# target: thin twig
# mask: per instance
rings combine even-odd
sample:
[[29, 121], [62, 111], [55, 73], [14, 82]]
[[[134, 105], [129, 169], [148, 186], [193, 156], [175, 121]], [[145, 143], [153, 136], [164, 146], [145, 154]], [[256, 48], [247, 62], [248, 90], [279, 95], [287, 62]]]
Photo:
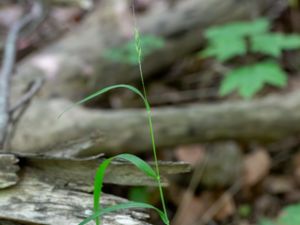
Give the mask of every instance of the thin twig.
[[[205, 224], [221, 210], [224, 205], [224, 200], [227, 194], [231, 194], [232, 196], [237, 194], [237, 193], [240, 189], [241, 185], [240, 181], [238, 181], [230, 187], [209, 209], [205, 212], [201, 218], [201, 222], [200, 224]], [[197, 221], [197, 225], [199, 225], [199, 221], [198, 223]], [[196, 225], [195, 223], [194, 225]]]
[[42, 86], [45, 80], [46, 79], [40, 78], [38, 78], [38, 79], [31, 83], [29, 85], [27, 89], [28, 91], [14, 104], [15, 105], [11, 107], [9, 111], [10, 113], [11, 114], [18, 110], [19, 109], [24, 107], [24, 106], [29, 104], [33, 97], [35, 96]]
[[20, 119], [27, 109], [29, 107], [30, 103], [33, 98], [38, 92], [42, 86], [45, 80], [46, 79], [40, 78], [30, 84], [29, 85], [28, 90], [22, 97], [10, 110], [10, 115], [12, 115], [10, 119], [10, 122], [6, 140], [4, 144], [4, 148], [8, 153], [10, 148], [12, 138], [14, 137], [17, 127], [18, 123]]
[[11, 75], [13, 71], [15, 63], [16, 57], [16, 45], [19, 33], [26, 25], [40, 16], [42, 10], [41, 9], [40, 4], [37, 3], [33, 5], [31, 12], [21, 19], [14, 24], [11, 28], [9, 32], [5, 46], [3, 59], [2, 66], [0, 73], [0, 149], [3, 147], [7, 134], [10, 117], [9, 112], [9, 101], [11, 81]]

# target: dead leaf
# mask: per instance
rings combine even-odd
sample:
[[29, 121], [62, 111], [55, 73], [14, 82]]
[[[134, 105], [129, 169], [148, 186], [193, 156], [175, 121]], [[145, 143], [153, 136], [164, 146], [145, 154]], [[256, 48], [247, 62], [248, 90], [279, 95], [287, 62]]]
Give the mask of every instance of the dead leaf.
[[190, 225], [195, 223], [198, 219], [199, 215], [202, 215], [207, 207], [207, 204], [211, 204], [211, 200], [209, 198], [204, 201], [204, 194], [198, 197], [193, 195], [190, 191], [186, 191], [183, 196], [181, 203], [178, 208], [178, 210], [174, 219], [172, 222], [173, 225]]
[[211, 220], [223, 220], [234, 214], [236, 210], [235, 204], [233, 198], [231, 194], [227, 192], [216, 193], [211, 191], [207, 191], [203, 192], [200, 196], [193, 195], [190, 191], [186, 191], [184, 194], [178, 209], [177, 213], [172, 222], [173, 225], [186, 225], [199, 224], [199, 221], [207, 222]]
[[269, 172], [271, 165], [271, 161], [270, 157], [268, 153], [265, 149], [260, 149], [246, 156], [244, 160], [244, 168], [243, 172], [244, 172], [243, 177], [244, 185], [248, 187], [251, 187], [255, 185], [264, 179], [269, 173]]
[[221, 198], [220, 202], [217, 203], [220, 205], [220, 209], [218, 210], [216, 215], [214, 217], [215, 219], [220, 221], [224, 220], [235, 213], [236, 212], [236, 208], [232, 195], [229, 193], [224, 193], [222, 197]]
[[176, 149], [175, 150], [175, 155], [179, 161], [183, 161], [189, 163], [193, 166], [196, 166], [199, 162], [203, 160], [205, 155], [205, 147], [199, 144], [200, 145], [188, 145], [180, 146]]
[[267, 189], [269, 193], [276, 194], [284, 194], [294, 190], [294, 184], [292, 178], [287, 176], [271, 176], [267, 178], [265, 182], [266, 189]]

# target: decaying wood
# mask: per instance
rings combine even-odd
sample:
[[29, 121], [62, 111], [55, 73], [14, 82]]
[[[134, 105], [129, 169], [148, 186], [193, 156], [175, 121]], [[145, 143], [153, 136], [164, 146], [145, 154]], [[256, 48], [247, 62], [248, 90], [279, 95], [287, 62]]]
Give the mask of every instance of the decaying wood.
[[[40, 224], [55, 225], [62, 224], [77, 225], [85, 218], [92, 214], [93, 197], [92, 194], [85, 192], [73, 190], [52, 184], [39, 180], [31, 170], [24, 170], [20, 182], [13, 187], [1, 190], [0, 195], [0, 218], [11, 221], [14, 221], [23, 224]], [[149, 223], [143, 222], [149, 216], [143, 212], [133, 211], [123, 211], [104, 216], [103, 220], [103, 224], [112, 225], [121, 225], [130, 224], [145, 225]], [[104, 207], [126, 201], [123, 199], [109, 195], [103, 195], [101, 202]]]
[[[251, 101], [237, 101], [212, 104], [190, 105], [182, 107], [166, 107], [153, 110], [154, 129], [156, 134], [156, 141], [158, 149], [175, 146], [182, 144], [234, 139], [248, 143], [254, 141], [263, 143], [282, 139], [286, 137], [296, 137], [300, 135], [300, 113], [300, 92], [293, 93], [279, 96], [275, 95]], [[151, 145], [145, 110], [122, 110], [116, 111], [90, 110], [79, 107], [72, 110], [58, 120], [56, 116], [72, 103], [58, 99], [49, 101], [35, 101], [20, 123], [18, 132], [13, 141], [13, 149], [20, 152], [28, 152], [32, 151], [39, 152], [49, 151], [66, 141], [87, 137], [94, 133], [94, 145], [90, 144], [86, 149], [82, 148], [70, 155], [84, 156], [107, 152], [128, 152], [145, 151], [151, 149]]]
[[[56, 184], [74, 189], [92, 191], [93, 189], [93, 184], [95, 173], [98, 167], [103, 160], [103, 157], [92, 157], [84, 159], [68, 159], [36, 156], [32, 155], [32, 156], [21, 157], [23, 164], [35, 171], [35, 176], [42, 180], [45, 179], [49, 182]], [[106, 183], [131, 186], [133, 185], [152, 186], [156, 186], [157, 182], [147, 176], [130, 163], [117, 161], [113, 161], [111, 165], [108, 168], [106, 173], [104, 182]], [[184, 163], [160, 162], [160, 169], [162, 176], [163, 184], [166, 185], [168, 184], [167, 176], [190, 172], [190, 167], [188, 164]]]
[[16, 164], [19, 162], [18, 158], [13, 155], [7, 154], [1, 154], [0, 157], [0, 190], [14, 185], [19, 181], [17, 173], [19, 170], [19, 166]]
[[[57, 42], [23, 61], [18, 68], [14, 81], [14, 92], [16, 96], [28, 85], [26, 84], [40, 76], [46, 76], [48, 81], [40, 96], [61, 96], [77, 100], [90, 92], [108, 85], [122, 82], [126, 83], [137, 80], [139, 76], [137, 67], [115, 63], [102, 57], [106, 50], [120, 45], [128, 40], [128, 35], [124, 34], [119, 16], [109, 4], [111, 0], [103, 0], [96, 11], [89, 16], [78, 28]], [[200, 37], [204, 28], [210, 25], [237, 19], [248, 18], [252, 16], [250, 12], [264, 13], [272, 16], [274, 6], [284, 8], [286, 4], [278, 4], [272, 0], [255, 0], [251, 1], [239, 0], [212, 0], [208, 1], [198, 0], [177, 1], [174, 6], [170, 6], [166, 1], [157, 1], [148, 12], [137, 16], [138, 26], [143, 33], [154, 34], [167, 38], [167, 44], [161, 49], [155, 52], [147, 58], [143, 64], [145, 78], [166, 67], [199, 48], [203, 42]]]
[[[33, 155], [35, 154], [18, 156], [10, 154], [0, 154], [0, 218], [10, 222], [13, 221], [24, 224], [71, 224], [77, 224], [91, 213], [93, 185], [95, 172], [103, 158], [95, 157], [84, 159], [69, 159], [57, 158], [46, 156]], [[150, 179], [144, 174], [139, 172], [137, 168], [127, 163], [117, 161], [112, 163], [109, 167], [106, 174], [104, 182], [113, 184], [153, 186], [157, 185], [156, 182]], [[114, 224], [119, 225], [124, 224], [149, 224], [143, 221], [148, 218], [147, 214], [135, 211], [124, 211], [104, 217], [104, 224]], [[189, 165], [182, 163], [171, 163], [165, 162], [160, 165], [163, 183], [167, 185], [167, 180], [165, 176], [189, 171]], [[108, 195], [104, 195], [101, 201], [106, 206], [122, 202], [126, 201], [120, 198]], [[19, 160], [20, 158], [21, 171], [19, 171]]]

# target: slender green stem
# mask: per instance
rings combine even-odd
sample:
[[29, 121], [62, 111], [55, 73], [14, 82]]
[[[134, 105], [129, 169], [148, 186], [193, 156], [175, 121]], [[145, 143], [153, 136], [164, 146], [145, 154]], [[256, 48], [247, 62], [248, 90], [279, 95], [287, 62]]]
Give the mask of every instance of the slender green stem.
[[[144, 80], [143, 72], [142, 67], [142, 52], [141, 41], [138, 29], [137, 28], [136, 23], [135, 25], [135, 38], [136, 48], [138, 56], [139, 73], [140, 73], [141, 82], [143, 90], [144, 100], [146, 105], [149, 128], [151, 137], [151, 141], [153, 153], [153, 155], [155, 163], [155, 170], [156, 170], [158, 186], [162, 205], [163, 209], [163, 211], [167, 219], [169, 218], [168, 217], [166, 205], [164, 197], [163, 189], [161, 181], [160, 172], [159, 168], [158, 161], [156, 146], [154, 132], [152, 120], [151, 109], [151, 107], [148, 100], [146, 88]], [[169, 220], [168, 219], [168, 224], [169, 224]]]
[[[164, 197], [163, 186], [162, 188], [160, 173], [157, 156], [156, 146], [155, 141], [154, 133], [152, 121], [151, 111], [147, 111], [148, 115], [148, 119], [150, 131], [151, 139], [152, 143], [153, 155], [154, 157], [157, 176], [157, 179], [160, 196], [163, 209], [163, 211], [167, 219], [168, 219], [168, 217], [166, 205]], [[169, 220], [168, 223], [169, 225]]]

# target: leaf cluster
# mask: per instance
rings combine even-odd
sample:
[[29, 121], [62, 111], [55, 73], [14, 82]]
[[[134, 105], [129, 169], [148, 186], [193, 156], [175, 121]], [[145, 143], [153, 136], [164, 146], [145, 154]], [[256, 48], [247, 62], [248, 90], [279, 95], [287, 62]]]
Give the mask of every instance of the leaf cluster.
[[[270, 32], [271, 24], [267, 19], [261, 18], [254, 21], [246, 22], [238, 22], [220, 26], [213, 27], [206, 30], [205, 35], [208, 41], [208, 47], [201, 52], [201, 56], [208, 57], [214, 57], [219, 61], [223, 63], [238, 56], [247, 56], [252, 53], [256, 54], [258, 53], [270, 58], [278, 59], [284, 50], [291, 50], [300, 48], [300, 35], [289, 35], [281, 33]], [[279, 87], [284, 87], [287, 82], [287, 76], [275, 60], [267, 60], [259, 63], [244, 66], [239, 68], [235, 68], [226, 74], [222, 82], [220, 90], [220, 95], [223, 96], [237, 90], [242, 97], [246, 98], [250, 98], [263, 88], [265, 84], [268, 84]]]

